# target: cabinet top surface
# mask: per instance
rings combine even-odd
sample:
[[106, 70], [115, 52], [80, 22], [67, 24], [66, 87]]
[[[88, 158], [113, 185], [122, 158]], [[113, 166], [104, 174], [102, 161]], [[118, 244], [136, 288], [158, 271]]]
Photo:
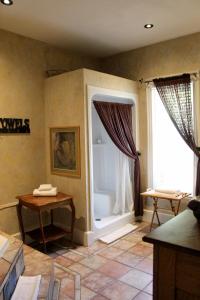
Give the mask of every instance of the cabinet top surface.
[[177, 248], [184, 250], [195, 251], [200, 255], [200, 224], [194, 216], [192, 210], [187, 209], [180, 214], [164, 224], [157, 228], [155, 230], [143, 237], [143, 241], [155, 244], [161, 244]]
[[32, 206], [38, 207], [49, 206], [61, 203], [68, 200], [72, 200], [73, 197], [60, 192], [56, 195], [58, 196], [34, 196], [31, 194], [18, 196], [16, 197], [19, 201], [20, 204], [27, 206], [31, 205]]

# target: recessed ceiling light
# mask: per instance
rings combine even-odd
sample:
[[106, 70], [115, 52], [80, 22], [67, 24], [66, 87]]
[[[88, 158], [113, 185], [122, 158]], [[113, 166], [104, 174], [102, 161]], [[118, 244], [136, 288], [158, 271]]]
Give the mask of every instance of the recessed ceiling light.
[[154, 25], [152, 24], [146, 24], [143, 26], [147, 29], [150, 29], [154, 27]]
[[13, 1], [11, 0], [0, 0], [2, 4], [7, 5], [12, 5], [13, 3]]

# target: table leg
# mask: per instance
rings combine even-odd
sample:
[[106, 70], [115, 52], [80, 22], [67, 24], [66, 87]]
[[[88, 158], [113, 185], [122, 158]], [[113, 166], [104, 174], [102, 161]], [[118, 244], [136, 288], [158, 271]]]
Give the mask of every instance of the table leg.
[[154, 217], [156, 214], [157, 220], [159, 225], [161, 225], [158, 214], [157, 209], [158, 211], [158, 199], [157, 198], [153, 198], [153, 202], [154, 200], [153, 204], [154, 208], [152, 218], [150, 228], [150, 232], [152, 229]]
[[51, 225], [53, 225], [53, 210], [52, 208], [50, 212], [51, 216]]
[[153, 222], [155, 213], [155, 209], [154, 209], [151, 222], [150, 227], [150, 232], [152, 230]]
[[45, 237], [44, 232], [43, 224], [42, 219], [42, 213], [43, 212], [39, 211], [39, 221], [41, 234], [43, 243], [43, 245], [45, 253], [47, 252], [46, 245]]
[[73, 200], [70, 201], [71, 213], [72, 213], [71, 220], [71, 240], [73, 243], [73, 236], [74, 230], [75, 216], [75, 207], [73, 203]]
[[25, 242], [25, 233], [23, 224], [22, 213], [22, 205], [19, 203], [17, 207], [17, 213], [19, 222], [20, 232], [21, 230], [22, 241]]
[[177, 210], [176, 211], [176, 215], [178, 215], [180, 207], [181, 201], [180, 199], [178, 202]]
[[157, 219], [159, 225], [161, 225], [158, 214], [158, 199], [155, 198], [154, 201], [155, 212]]
[[176, 210], [174, 204], [173, 206], [173, 202], [174, 201], [170, 200], [171, 209], [175, 216], [176, 216]]

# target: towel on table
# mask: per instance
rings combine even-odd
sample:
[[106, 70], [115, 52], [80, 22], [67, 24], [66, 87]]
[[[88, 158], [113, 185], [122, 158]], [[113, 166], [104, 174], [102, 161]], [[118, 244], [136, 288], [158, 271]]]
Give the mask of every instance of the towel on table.
[[56, 196], [57, 194], [57, 187], [52, 187], [52, 189], [47, 191], [40, 191], [39, 189], [35, 189], [33, 192], [33, 196]]
[[41, 184], [38, 189], [40, 191], [48, 191], [52, 189], [53, 188], [51, 184]]
[[39, 276], [20, 276], [16, 287], [11, 299], [12, 300], [37, 300], [38, 298], [40, 283], [41, 279], [41, 275], [37, 275]]
[[155, 190], [155, 192], [167, 194], [179, 194], [180, 192], [180, 190], [176, 190], [166, 189], [157, 188], [153, 190]]

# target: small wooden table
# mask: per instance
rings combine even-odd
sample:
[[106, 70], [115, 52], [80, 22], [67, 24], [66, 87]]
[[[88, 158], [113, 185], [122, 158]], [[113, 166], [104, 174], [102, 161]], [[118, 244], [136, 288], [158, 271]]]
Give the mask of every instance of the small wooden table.
[[[73, 242], [73, 236], [75, 217], [75, 207], [73, 203], [73, 197], [60, 192], [55, 196], [34, 196], [31, 194], [19, 196], [16, 197], [19, 201], [17, 208], [19, 223], [23, 242], [25, 242], [25, 234], [27, 234], [33, 239], [44, 245], [44, 250], [46, 253], [46, 243], [60, 238], [66, 235], [66, 233], [71, 233], [71, 239]], [[54, 225], [53, 222], [53, 209], [60, 207], [68, 205], [71, 207], [72, 218], [71, 219], [71, 227], [70, 231], [64, 229]], [[32, 210], [38, 213], [39, 219], [40, 228], [31, 231], [25, 232], [23, 223], [22, 212], [22, 208], [23, 206], [27, 207]], [[43, 226], [42, 216], [42, 212], [50, 210], [51, 216], [51, 225]]]
[[[185, 193], [169, 194], [157, 192], [153, 190], [152, 190], [145, 192], [141, 193], [141, 197], [142, 196], [147, 198], [148, 197], [153, 199], [153, 204], [154, 208], [152, 218], [150, 228], [150, 232], [151, 230], [153, 225], [153, 221], [155, 216], [157, 217], [158, 224], [161, 225], [160, 220], [158, 214], [158, 201], [159, 199], [168, 200], [170, 203], [171, 210], [174, 214], [175, 216], [178, 215], [180, 207], [181, 201], [183, 199], [189, 196], [190, 195], [189, 193]], [[174, 206], [173, 201], [177, 202], [177, 207]]]

